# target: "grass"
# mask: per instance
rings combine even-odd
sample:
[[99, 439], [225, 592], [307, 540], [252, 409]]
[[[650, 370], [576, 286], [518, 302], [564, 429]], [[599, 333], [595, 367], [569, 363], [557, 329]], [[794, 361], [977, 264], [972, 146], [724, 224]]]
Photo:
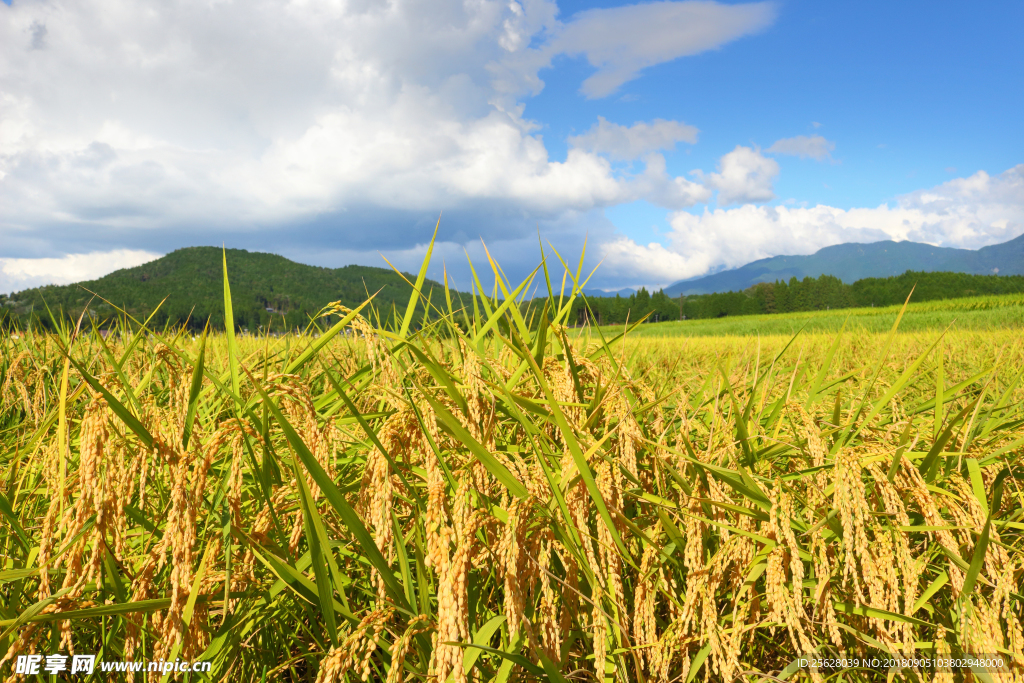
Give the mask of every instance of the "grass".
[[[438, 318], [417, 329], [415, 292], [405, 315], [380, 324], [369, 305], [327, 329], [283, 337], [192, 336], [154, 330], [131, 320], [108, 339], [89, 329], [0, 338], [0, 647], [5, 675], [18, 654], [97, 653], [102, 660], [208, 660], [209, 674], [170, 674], [195, 681], [559, 681], [824, 680], [830, 673], [798, 668], [799, 656], [996, 653], [1019, 664], [1024, 656], [1020, 466], [1024, 444], [1024, 342], [1014, 329], [870, 334], [855, 332], [691, 339], [605, 338], [564, 328], [571, 295], [536, 303], [526, 314], [497, 298], [476, 297], [472, 318], [433, 297]], [[843, 680], [888, 680], [885, 670], [849, 669]], [[906, 680], [931, 679], [928, 667], [899, 673]], [[225, 268], [226, 329], [234, 330]], [[498, 272], [495, 290], [514, 292]]]
[[[901, 311], [901, 305], [888, 307], [844, 309], [829, 311], [815, 311], [668, 322], [640, 325], [632, 334], [639, 337], [665, 337], [792, 335], [802, 330], [806, 332], [837, 332], [845, 326], [850, 333], [887, 333]], [[1008, 294], [925, 302], [909, 304], [899, 326], [900, 333], [914, 333], [945, 328], [952, 325], [959, 330], [989, 330], [1012, 329], [1024, 330], [1024, 294]], [[614, 335], [622, 331], [622, 326], [607, 326], [602, 331], [607, 335]]]

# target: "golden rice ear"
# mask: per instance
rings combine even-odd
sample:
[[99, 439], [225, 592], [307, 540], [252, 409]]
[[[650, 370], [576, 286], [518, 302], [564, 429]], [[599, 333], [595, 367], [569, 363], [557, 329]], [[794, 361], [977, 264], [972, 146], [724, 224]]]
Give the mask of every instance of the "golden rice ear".
[[[895, 654], [931, 642], [939, 652], [990, 650], [1024, 657], [1017, 588], [1024, 563], [1014, 507], [1018, 479], [1005, 480], [1006, 498], [994, 495], [999, 471], [1020, 469], [1024, 350], [1015, 332], [908, 331], [919, 309], [885, 313], [887, 335], [786, 330], [786, 335], [657, 338], [652, 333], [681, 325], [571, 328], [570, 312], [586, 276], [574, 259], [560, 294], [544, 267], [548, 298], [530, 302], [488, 254], [496, 288], [477, 286], [472, 306], [449, 288], [444, 300], [424, 289], [402, 310], [327, 308], [343, 321], [316, 334], [256, 338], [212, 333], [201, 343], [127, 319], [121, 336], [71, 335], [0, 340], [0, 575], [6, 662], [57, 643], [62, 652], [118, 651], [127, 659], [209, 658], [214, 679], [355, 680], [465, 682], [593, 676], [626, 682], [782, 677], [799, 653], [849, 654], [871, 642]], [[875, 673], [846, 672], [851, 680], [872, 680]], [[771, 321], [803, 325], [811, 316]]]

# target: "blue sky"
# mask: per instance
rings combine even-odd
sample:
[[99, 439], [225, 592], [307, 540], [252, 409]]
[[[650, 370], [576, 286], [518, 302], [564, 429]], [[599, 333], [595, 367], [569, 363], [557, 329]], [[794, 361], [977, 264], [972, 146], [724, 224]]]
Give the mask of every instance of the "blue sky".
[[[792, 0], [778, 3], [778, 17], [770, 29], [705, 53], [655, 66], [622, 88], [621, 95], [596, 101], [580, 98], [576, 85], [592, 71], [584, 59], [563, 58], [559, 67], [543, 73], [546, 89], [526, 104], [526, 116], [545, 122], [543, 133], [554, 158], [564, 158], [566, 137], [600, 115], [621, 124], [654, 118], [679, 118], [700, 128], [700, 142], [667, 156], [669, 173], [683, 174], [694, 168], [708, 168], [737, 144], [769, 146], [776, 138], [819, 134], [836, 143], [832, 163], [787, 158], [775, 187], [779, 197], [846, 208], [879, 205], [903, 194], [981, 170], [1002, 171], [1024, 161], [1024, 43], [1018, 34], [1024, 22], [1023, 3], [981, 3], [968, 7], [960, 3], [890, 2], [828, 3]], [[638, 238], [659, 239], [648, 226], [665, 224], [665, 213], [643, 202], [611, 211], [620, 230]], [[562, 2], [558, 4], [565, 13], [621, 3]]]
[[0, 291], [93, 277], [188, 245], [217, 244], [274, 252], [316, 265], [382, 264], [381, 253], [402, 267], [414, 270], [439, 213], [443, 212], [437, 254], [458, 284], [466, 279], [465, 252], [480, 260], [482, 237], [513, 277], [525, 275], [539, 260], [535, 234], [574, 255], [588, 238], [588, 259], [602, 288], [658, 286], [778, 253], [808, 253], [838, 242], [905, 239], [973, 249], [1024, 233], [1024, 44], [1017, 35], [1024, 24], [1024, 3], [825, 2], [556, 2], [552, 0], [408, 1], [170, 3], [16, 0], [0, 10]]

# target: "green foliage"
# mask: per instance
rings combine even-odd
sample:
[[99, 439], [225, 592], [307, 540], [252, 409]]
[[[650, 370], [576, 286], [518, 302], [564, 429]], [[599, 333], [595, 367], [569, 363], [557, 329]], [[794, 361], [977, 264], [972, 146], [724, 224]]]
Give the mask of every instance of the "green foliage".
[[[86, 306], [97, 322], [108, 321], [118, 316], [117, 306], [141, 321], [159, 306], [150, 323], [151, 327], [186, 325], [192, 331], [201, 331], [208, 321], [214, 329], [223, 329], [224, 314], [222, 250], [214, 247], [183, 248], [142, 266], [120, 270], [98, 279], [73, 285], [40, 287], [0, 298], [0, 310], [17, 317], [20, 323], [53, 327], [48, 311], [76, 320]], [[354, 265], [333, 269], [298, 264], [278, 255], [231, 249], [226, 250], [226, 263], [230, 272], [235, 326], [239, 330], [292, 330], [304, 327], [327, 303], [338, 302], [352, 309], [380, 290], [374, 301], [383, 316], [391, 316], [393, 305], [406, 306], [413, 287], [392, 270]], [[439, 284], [428, 280], [424, 284], [424, 295], [432, 288], [440, 292]]]
[[574, 305], [577, 324], [588, 321], [604, 324], [621, 324], [627, 320], [636, 321], [651, 312], [648, 322], [707, 319], [734, 316], [833, 310], [860, 307], [886, 307], [904, 303], [912, 290], [914, 302], [945, 300], [965, 297], [1024, 293], [1024, 276], [973, 275], [949, 272], [920, 272], [908, 271], [897, 277], [861, 279], [849, 286], [831, 275], [756, 284], [746, 290], [671, 298], [662, 290], [650, 297], [645, 289], [628, 298], [616, 297], [589, 298]]
[[[638, 321], [657, 322], [899, 305], [903, 303], [913, 288], [915, 303], [974, 296], [1024, 293], [1024, 276], [971, 275], [962, 273], [908, 271], [896, 277], [860, 279], [849, 286], [831, 275], [759, 283], [743, 291], [672, 297], [663, 290], [651, 293], [645, 287], [629, 296], [575, 298], [567, 320], [574, 324], [621, 324]], [[118, 307], [140, 320], [155, 310], [150, 327], [186, 326], [193, 332], [201, 331], [208, 321], [213, 329], [223, 330], [224, 310], [221, 249], [209, 247], [182, 248], [148, 264], [118, 271], [99, 279], [74, 285], [40, 287], [7, 296], [0, 293], [0, 330], [31, 324], [53, 330], [53, 316], [74, 322], [88, 304], [89, 314], [103, 326], [119, 315]], [[423, 293], [408, 310], [414, 276], [401, 276], [392, 270], [354, 265], [333, 269], [298, 264], [276, 255], [232, 249], [225, 252], [232, 283], [233, 317], [237, 331], [292, 330], [305, 327], [327, 303], [338, 302], [351, 309], [376, 292], [375, 306], [382, 316], [421, 321], [431, 291], [442, 292], [440, 284], [424, 279]]]
[[[838, 332], [845, 324], [849, 331], [861, 333], [883, 333], [891, 327], [901, 307], [887, 306], [738, 316], [666, 322], [660, 325], [639, 325], [631, 336], [670, 337], [683, 336], [687, 337], [769, 335], [793, 335], [799, 331], [831, 333]], [[986, 331], [1004, 329], [1021, 330], [1024, 326], [1024, 294], [964, 298], [910, 303], [900, 326], [900, 333], [913, 333], [929, 330], [942, 330], [953, 324], [957, 330]], [[621, 326], [608, 329], [621, 331]]]
[[638, 321], [649, 315], [648, 321], [655, 322], [680, 319], [679, 301], [671, 298], [661, 290], [651, 295], [646, 288], [642, 289], [626, 298], [617, 294], [613, 297], [588, 297], [585, 301], [580, 297], [574, 301], [569, 319], [574, 321], [578, 325], [588, 322], [603, 324], [617, 324]]
[[867, 278], [854, 283], [849, 287], [854, 306], [885, 306], [901, 304], [913, 289], [913, 300], [920, 302], [974, 296], [1024, 293], [1024, 276], [973, 275], [953, 272], [931, 273], [908, 271], [901, 276], [887, 278]]

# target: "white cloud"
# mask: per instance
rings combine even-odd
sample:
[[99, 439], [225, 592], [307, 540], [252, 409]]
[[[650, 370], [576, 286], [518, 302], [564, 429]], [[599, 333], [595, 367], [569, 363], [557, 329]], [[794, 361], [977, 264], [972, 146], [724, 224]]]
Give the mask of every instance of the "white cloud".
[[950, 180], [934, 188], [916, 191], [900, 197], [896, 211], [908, 212], [902, 228], [893, 227], [891, 234], [898, 235], [904, 230], [906, 236], [901, 238], [947, 246], [973, 249], [1009, 240], [1024, 232], [1024, 163], [995, 176], [980, 170], [969, 177]]
[[819, 135], [802, 136], [780, 139], [765, 151], [769, 153], [773, 153], [796, 156], [803, 158], [812, 158], [820, 161], [825, 159], [835, 147], [834, 143]]
[[[679, 121], [654, 120], [623, 127], [599, 118], [560, 162], [552, 160], [538, 124], [524, 117], [525, 101], [545, 87], [540, 75], [560, 55], [583, 56], [596, 70], [581, 86], [586, 97], [605, 97], [655, 64], [719, 47], [771, 25], [777, 10], [771, 3], [658, 2], [586, 11], [560, 20], [555, 0], [436, 0], [430, 3], [321, 0], [145, 3], [140, 0], [21, 0], [0, 11], [0, 289], [98, 276], [100, 271], [76, 272], [74, 263], [104, 263], [102, 271], [133, 264], [129, 252], [144, 258], [190, 244], [221, 244], [319, 257], [326, 266], [326, 254], [380, 264], [377, 248], [412, 262], [442, 209], [442, 253], [454, 255], [481, 234], [506, 257], [534, 263], [537, 222], [556, 243], [574, 248], [585, 230], [612, 255], [603, 271], [628, 284], [647, 284], [644, 268], [668, 281], [783, 251], [804, 254], [830, 242], [886, 236], [971, 246], [999, 241], [1021, 231], [1020, 169], [990, 177], [982, 173], [901, 198], [895, 206], [874, 209], [723, 207], [772, 200], [779, 164], [755, 148], [739, 146], [722, 157], [716, 173], [671, 177], [659, 152], [696, 139], [697, 130]], [[716, 189], [718, 209], [698, 215], [673, 213], [668, 245], [637, 245], [614, 237], [614, 226], [600, 220], [603, 208], [642, 199], [674, 211], [709, 201]], [[767, 151], [815, 156], [828, 141], [817, 136], [778, 141]], [[637, 160], [636, 168], [612, 162]]]
[[669, 246], [654, 244], [643, 246], [625, 238], [605, 244], [603, 254], [608, 270], [616, 275], [615, 285], [643, 284], [645, 268], [660, 285], [707, 273], [711, 268], [740, 266], [758, 259], [783, 254], [810, 254], [823, 247], [844, 242], [871, 242], [883, 240], [908, 240], [941, 246], [974, 249], [1007, 241], [1024, 233], [1024, 163], [993, 177], [982, 170], [973, 175], [899, 197], [893, 206], [843, 209], [822, 205], [803, 208], [746, 205], [730, 209], [705, 210], [701, 215], [679, 211], [670, 216]]
[[637, 288], [644, 286], [664, 287], [681, 278], [680, 273], [694, 271], [694, 264], [692, 258], [655, 242], [645, 245], [641, 245], [626, 237], [619, 237], [601, 245], [601, 255], [603, 259], [601, 267], [602, 282], [616, 286]]
[[763, 156], [758, 149], [741, 146], [738, 146], [720, 159], [718, 173], [707, 174], [707, 184], [718, 190], [717, 202], [720, 207], [736, 203], [771, 201], [775, 197], [773, 184], [780, 171], [778, 163], [774, 160]]
[[160, 257], [160, 254], [145, 251], [120, 249], [107, 252], [96, 252], [84, 254], [73, 254], [55, 258], [0, 258], [0, 292], [10, 293], [45, 284], [66, 284], [99, 278], [113, 271], [140, 265]]
[[665, 158], [659, 154], [648, 154], [644, 159], [646, 165], [644, 173], [632, 182], [636, 199], [644, 198], [654, 204], [670, 209], [681, 209], [709, 201], [712, 195], [712, 189], [702, 184], [690, 181], [682, 177], [672, 177], [667, 174]]
[[[147, 3], [140, 0], [22, 1], [0, 10], [0, 230], [0, 257], [23, 257], [129, 248], [157, 251], [248, 236], [242, 245], [286, 251], [290, 239], [364, 248], [405, 249], [421, 242], [429, 217], [445, 210], [442, 239], [502, 238], [513, 231], [645, 196], [672, 209], [691, 205], [706, 193], [695, 182], [666, 176], [663, 161], [633, 177], [613, 167], [605, 155], [644, 155], [694, 138], [696, 130], [676, 121], [643, 122], [571, 151], [564, 161], [552, 161], [536, 124], [523, 118], [524, 100], [544, 87], [538, 74], [559, 54], [584, 55], [598, 70], [582, 87], [587, 96], [606, 95], [650, 65], [715, 48], [768, 26], [776, 12], [770, 3], [726, 5], [701, 1], [661, 2], [582, 12], [561, 22], [555, 0], [438, 0], [429, 3], [302, 0], [283, 5], [266, 0], [237, 3]], [[598, 121], [596, 137], [613, 125]]]
[[569, 23], [556, 29], [555, 37], [544, 50], [547, 54], [583, 54], [598, 71], [583, 83], [582, 91], [588, 98], [600, 98], [612, 94], [623, 84], [637, 77], [641, 70], [653, 65], [713, 49], [733, 40], [765, 29], [774, 21], [776, 14], [775, 4], [767, 2], [731, 5], [696, 0], [687, 2], [658, 2], [603, 9], [586, 10], [575, 15]]
[[572, 147], [592, 152], [608, 154], [612, 159], [630, 161], [649, 153], [673, 149], [678, 142], [697, 143], [698, 128], [679, 121], [656, 119], [650, 123], [638, 122], [628, 127], [609, 122], [604, 117], [598, 116], [598, 123], [586, 132], [578, 136], [571, 136], [568, 141]]

